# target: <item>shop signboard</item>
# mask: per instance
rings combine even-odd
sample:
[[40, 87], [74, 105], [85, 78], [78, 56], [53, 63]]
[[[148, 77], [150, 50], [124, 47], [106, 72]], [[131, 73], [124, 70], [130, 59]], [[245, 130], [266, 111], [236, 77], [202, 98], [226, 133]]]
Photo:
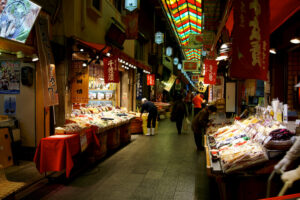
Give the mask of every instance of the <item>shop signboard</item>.
[[106, 84], [109, 83], [118, 83], [119, 81], [118, 61], [116, 57], [108, 57], [103, 59], [104, 67], [104, 79]]
[[148, 74], [147, 77], [147, 85], [150, 86], [154, 86], [155, 84], [155, 74]]
[[216, 84], [217, 70], [217, 61], [215, 60], [208, 60], [208, 59], [204, 61], [205, 67], [205, 75], [204, 80], [205, 84], [209, 84], [213, 85]]
[[49, 28], [49, 17], [47, 16], [40, 16], [37, 21], [35, 29], [36, 29], [37, 44], [39, 56], [40, 59], [38, 63], [43, 81], [44, 104], [45, 106], [49, 106], [58, 105], [59, 101], [58, 100], [58, 95], [56, 77], [56, 72], [54, 62], [54, 60], [51, 47], [48, 32], [49, 34], [48, 26]]
[[136, 97], [139, 101], [140, 100], [143, 98], [143, 90], [142, 92], [143, 86], [143, 74], [140, 70], [140, 72], [138, 71], [136, 75], [137, 75], [137, 80], [136, 78], [137, 82], [136, 84], [137, 92]]
[[192, 49], [202, 49], [203, 43], [203, 36], [200, 34], [190, 34], [189, 38], [189, 42], [188, 43], [187, 48]]
[[200, 74], [192, 74], [191, 79], [193, 82], [198, 82], [200, 77]]
[[200, 77], [202, 78], [199, 78], [198, 87], [198, 91], [202, 93], [205, 93], [208, 85], [204, 83], [204, 77]]
[[73, 62], [72, 65], [71, 75], [72, 79], [71, 92], [71, 99], [72, 103], [82, 103], [87, 104], [89, 99], [88, 95], [89, 81], [89, 74], [88, 67], [84, 67], [82, 66], [82, 62]]
[[200, 61], [194, 61], [184, 60], [183, 63], [183, 70], [186, 71], [198, 71], [198, 70], [200, 67]]
[[22, 43], [26, 43], [25, 42], [38, 15], [40, 11], [41, 7], [34, 3], [28, 0], [4, 0], [0, 2], [0, 37], [8, 39], [17, 41]]
[[171, 75], [171, 76], [168, 81], [168, 82], [165, 83], [165, 85], [164, 90], [168, 91], [169, 93], [176, 79], [176, 76], [175, 75]]
[[20, 92], [20, 62], [18, 61], [0, 61], [0, 94], [19, 94]]
[[230, 76], [235, 78], [252, 79], [267, 80], [268, 67], [269, 57], [269, 20], [269, 0], [242, 0], [238, 1], [234, 1], [233, 5], [234, 13], [234, 27], [232, 35], [233, 40], [232, 43], [233, 50], [232, 57], [232, 64], [230, 68]]

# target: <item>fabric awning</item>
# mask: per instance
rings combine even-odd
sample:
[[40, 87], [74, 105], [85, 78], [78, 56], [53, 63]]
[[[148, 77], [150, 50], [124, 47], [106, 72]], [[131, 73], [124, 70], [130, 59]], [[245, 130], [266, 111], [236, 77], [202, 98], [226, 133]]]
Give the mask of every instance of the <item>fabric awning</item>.
[[78, 41], [84, 45], [88, 46], [89, 47], [98, 51], [102, 51], [105, 54], [109, 52], [112, 48], [109, 46], [105, 44], [94, 43], [85, 41], [78, 39], [76, 40]]

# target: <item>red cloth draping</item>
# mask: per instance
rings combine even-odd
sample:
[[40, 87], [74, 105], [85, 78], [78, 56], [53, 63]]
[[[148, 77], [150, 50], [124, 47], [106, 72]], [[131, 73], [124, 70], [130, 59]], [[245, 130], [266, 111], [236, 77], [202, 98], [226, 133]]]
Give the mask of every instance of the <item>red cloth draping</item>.
[[[70, 135], [56, 136], [52, 136], [42, 139], [37, 147], [36, 152], [34, 158], [34, 162], [36, 163], [36, 167], [41, 174], [48, 171], [59, 171], [66, 170], [66, 177], [69, 177], [72, 167], [73, 169], [74, 163], [72, 157], [79, 153], [81, 150], [80, 137], [80, 133], [75, 133]], [[95, 133], [97, 127], [92, 127], [85, 130], [84, 134], [86, 134], [88, 146], [93, 143], [99, 148], [100, 144], [98, 139]]]

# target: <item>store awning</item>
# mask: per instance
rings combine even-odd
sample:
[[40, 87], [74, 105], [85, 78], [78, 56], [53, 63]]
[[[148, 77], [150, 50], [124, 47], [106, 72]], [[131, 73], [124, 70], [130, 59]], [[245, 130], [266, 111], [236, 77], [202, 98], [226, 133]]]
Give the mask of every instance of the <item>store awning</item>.
[[106, 54], [106, 53], [110, 52], [112, 48], [109, 46], [105, 44], [94, 43], [85, 41], [78, 39], [76, 40], [78, 41], [84, 45], [89, 47], [98, 51], [102, 51], [102, 53]]

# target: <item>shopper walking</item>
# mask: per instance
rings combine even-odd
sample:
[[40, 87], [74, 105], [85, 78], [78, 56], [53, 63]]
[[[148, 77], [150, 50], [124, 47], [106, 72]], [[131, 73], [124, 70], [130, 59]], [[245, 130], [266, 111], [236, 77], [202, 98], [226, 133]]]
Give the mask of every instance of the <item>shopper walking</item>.
[[183, 121], [184, 117], [187, 117], [186, 105], [185, 104], [183, 101], [183, 99], [182, 95], [178, 95], [174, 104], [171, 115], [173, 120], [175, 120], [177, 129], [179, 135], [181, 134]]
[[186, 96], [185, 100], [188, 110], [189, 115], [191, 115], [192, 111], [191, 113], [192, 109], [192, 105], [193, 95], [191, 91], [192, 90], [189, 90]]
[[192, 129], [194, 133], [195, 144], [196, 144], [198, 150], [203, 150], [204, 148], [202, 142], [203, 139], [202, 139], [206, 129], [207, 125], [209, 121], [209, 115], [212, 113], [217, 111], [217, 109], [215, 106], [211, 105], [210, 106], [203, 108], [194, 118], [192, 122]]
[[147, 128], [148, 130], [146, 135], [148, 136], [151, 135], [155, 135], [155, 131], [157, 115], [158, 113], [157, 108], [153, 103], [149, 101], [145, 98], [143, 98], [142, 101], [142, 106], [141, 113], [140, 117], [142, 117], [143, 112], [145, 111], [149, 113], [148, 115], [147, 122]]
[[203, 100], [200, 95], [200, 92], [197, 92], [197, 95], [193, 98], [194, 110], [194, 118], [198, 113], [198, 111], [199, 113], [201, 109], [201, 105], [203, 101]]

